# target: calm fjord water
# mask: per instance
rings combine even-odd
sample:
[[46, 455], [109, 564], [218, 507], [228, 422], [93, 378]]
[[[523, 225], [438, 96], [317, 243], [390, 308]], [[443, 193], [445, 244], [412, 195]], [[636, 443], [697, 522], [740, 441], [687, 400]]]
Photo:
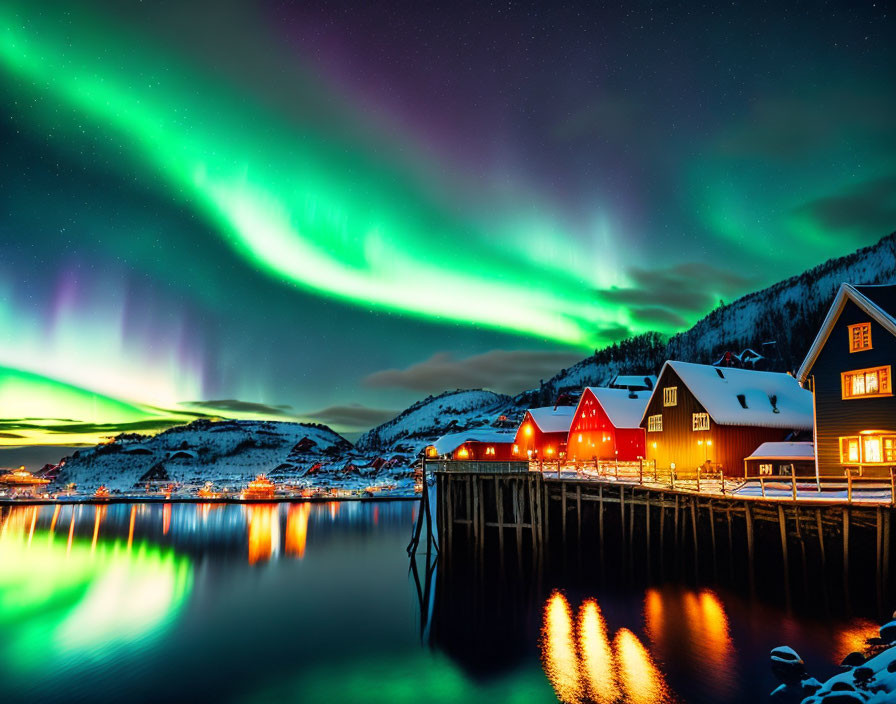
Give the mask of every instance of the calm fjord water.
[[712, 584], [691, 585], [676, 580], [645, 586], [629, 583], [514, 576], [457, 582], [426, 568], [424, 557], [411, 572], [405, 552], [417, 504], [384, 502], [276, 505], [138, 504], [0, 508], [0, 701], [46, 701], [407, 702], [652, 702], [758, 702], [776, 685], [768, 669], [768, 650], [784, 642], [796, 647], [816, 676], [832, 674], [836, 662], [876, 630], [868, 619], [789, 614], [781, 601], [756, 602]]

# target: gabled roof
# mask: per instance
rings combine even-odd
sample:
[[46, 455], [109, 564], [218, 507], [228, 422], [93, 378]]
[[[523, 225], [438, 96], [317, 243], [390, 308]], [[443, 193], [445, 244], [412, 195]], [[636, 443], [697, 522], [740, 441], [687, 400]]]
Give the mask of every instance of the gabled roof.
[[796, 460], [809, 461], [815, 459], [815, 451], [813, 442], [766, 442], [759, 446], [750, 456], [744, 459], [751, 460], [759, 460], [763, 459], [776, 460]]
[[[593, 394], [604, 410], [613, 426], [617, 428], [638, 428], [646, 407], [653, 392], [646, 390], [631, 392], [626, 389], [618, 388], [587, 387], [585, 390]], [[587, 394], [583, 393], [582, 398]]]
[[[784, 373], [757, 371], [732, 368], [725, 368], [675, 361], [666, 361], [660, 374], [661, 380], [667, 367], [672, 369], [705, 409], [716, 424], [727, 425], [808, 430], [813, 428], [812, 394], [802, 388], [794, 377]], [[663, 393], [658, 385], [653, 393]], [[775, 405], [770, 401], [775, 396]]]
[[651, 389], [656, 385], [656, 376], [652, 375], [621, 375], [617, 374], [608, 385], [611, 388], [643, 387]]
[[814, 363], [823, 348], [847, 302], [851, 301], [892, 334], [896, 337], [896, 285], [867, 285], [860, 286], [843, 283], [840, 288], [823, 323], [796, 376], [801, 383], [805, 382]]
[[488, 427], [489, 428], [476, 428], [466, 431], [448, 434], [441, 437], [433, 443], [437, 455], [444, 455], [454, 451], [466, 442], [501, 443], [513, 443], [515, 436], [515, 431], [500, 430]]
[[548, 407], [534, 408], [527, 410], [533, 420], [540, 430], [545, 433], [564, 432], [568, 432], [575, 412], [575, 407], [571, 406]]

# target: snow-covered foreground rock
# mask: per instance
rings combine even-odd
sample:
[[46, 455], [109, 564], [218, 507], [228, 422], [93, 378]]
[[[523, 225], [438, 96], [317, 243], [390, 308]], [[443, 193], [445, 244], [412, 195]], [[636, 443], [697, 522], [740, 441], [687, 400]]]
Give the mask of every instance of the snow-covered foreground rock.
[[822, 683], [805, 673], [803, 661], [795, 651], [785, 646], [776, 648], [770, 653], [772, 670], [783, 683], [771, 695], [771, 701], [786, 704], [880, 704], [896, 702], [896, 621], [891, 621], [880, 628], [880, 638], [869, 639], [866, 653], [852, 652], [842, 662], [843, 672]]

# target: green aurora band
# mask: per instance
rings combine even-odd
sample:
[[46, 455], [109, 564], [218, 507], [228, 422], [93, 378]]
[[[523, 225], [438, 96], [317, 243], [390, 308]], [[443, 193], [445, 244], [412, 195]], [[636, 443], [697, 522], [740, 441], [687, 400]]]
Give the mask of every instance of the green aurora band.
[[18, 102], [19, 118], [33, 129], [49, 130], [67, 148], [76, 150], [87, 134], [107, 136], [111, 164], [129, 175], [136, 164], [144, 181], [162, 180], [160, 185], [195, 208], [253, 266], [292, 285], [363, 306], [404, 313], [441, 322], [457, 322], [542, 338], [586, 348], [602, 342], [601, 329], [621, 325], [639, 329], [623, 308], [598, 304], [592, 291], [619, 283], [614, 272], [584, 265], [591, 257], [571, 255], [564, 263], [535, 243], [558, 240], [559, 232], [540, 217], [520, 227], [519, 217], [485, 226], [443, 204], [434, 184], [425, 185], [414, 169], [381, 158], [374, 134], [365, 148], [353, 134], [334, 135], [332, 129], [283, 118], [245, 92], [171, 58], [170, 51], [151, 47], [146, 37], [132, 36], [80, 11], [55, 17], [26, 3], [14, 10], [8, 2], [0, 11], [0, 64], [23, 99]]
[[130, 547], [120, 541], [99, 540], [94, 547], [90, 539], [74, 538], [69, 549], [67, 539], [68, 515], [63, 515], [53, 533], [40, 529], [29, 535], [27, 525], [4, 525], [0, 535], [0, 624], [4, 634], [0, 647], [0, 656], [13, 677], [31, 678], [38, 672], [76, 662], [96, 662], [107, 657], [121, 657], [122, 651], [139, 649], [173, 623], [180, 608], [191, 591], [193, 575], [189, 559], [142, 541]]

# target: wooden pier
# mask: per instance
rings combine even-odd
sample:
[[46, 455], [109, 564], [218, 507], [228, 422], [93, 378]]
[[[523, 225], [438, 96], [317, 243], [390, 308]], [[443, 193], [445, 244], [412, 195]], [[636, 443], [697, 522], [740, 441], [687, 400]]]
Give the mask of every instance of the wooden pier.
[[889, 590], [889, 569], [893, 547], [891, 495], [878, 502], [861, 502], [824, 498], [820, 491], [813, 499], [788, 491], [779, 496], [743, 496], [705, 482], [700, 491], [680, 480], [675, 487], [609, 478], [573, 478], [540, 471], [480, 471], [484, 463], [430, 463], [435, 478], [437, 523], [440, 546], [448, 564], [454, 559], [496, 552], [501, 561], [513, 554], [521, 565], [524, 560], [538, 566], [546, 560], [573, 555], [604, 564], [606, 550], [614, 550], [613, 566], [620, 560], [669, 561], [686, 552], [697, 570], [699, 558], [711, 559], [714, 566], [725, 555], [731, 563], [745, 562], [752, 587], [756, 560], [775, 563], [788, 595], [792, 562], [811, 562], [830, 578], [834, 570], [842, 571], [843, 587], [848, 593], [851, 580], [878, 584], [878, 598]]

